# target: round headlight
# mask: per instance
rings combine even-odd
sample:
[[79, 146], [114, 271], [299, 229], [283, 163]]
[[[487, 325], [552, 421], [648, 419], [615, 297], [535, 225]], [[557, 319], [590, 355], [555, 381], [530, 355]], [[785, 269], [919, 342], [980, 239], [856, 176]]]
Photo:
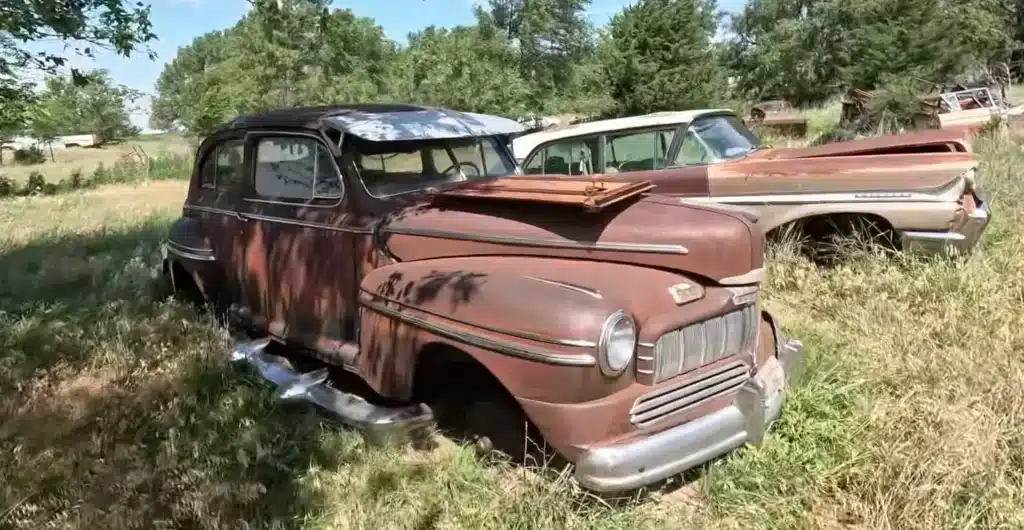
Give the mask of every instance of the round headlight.
[[636, 340], [636, 329], [633, 321], [624, 311], [620, 310], [614, 313], [605, 321], [598, 346], [598, 353], [600, 368], [605, 375], [613, 376], [618, 375], [628, 366], [634, 355]]

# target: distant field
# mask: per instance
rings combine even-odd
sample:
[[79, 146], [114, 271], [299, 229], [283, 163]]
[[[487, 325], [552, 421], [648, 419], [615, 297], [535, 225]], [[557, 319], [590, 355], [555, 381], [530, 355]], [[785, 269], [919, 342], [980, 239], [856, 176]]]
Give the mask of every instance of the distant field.
[[110, 144], [97, 148], [78, 148], [54, 149], [53, 154], [56, 162], [51, 161], [48, 149], [44, 146], [42, 148], [47, 158], [44, 163], [32, 165], [13, 164], [13, 154], [9, 151], [4, 150], [4, 161], [0, 168], [0, 175], [4, 175], [20, 183], [25, 181], [34, 172], [42, 173], [47, 181], [55, 182], [68, 177], [76, 169], [81, 170], [83, 175], [90, 175], [100, 164], [108, 168], [115, 166], [119, 161], [130, 157], [137, 146], [150, 157], [165, 155], [192, 155], [192, 148], [185, 138], [176, 134], [141, 136], [115, 144]]
[[1003, 137], [979, 142], [983, 166], [979, 176], [995, 215], [980, 252], [967, 262], [892, 260], [870, 255], [855, 264], [824, 271], [778, 248], [771, 259], [765, 304], [807, 348], [808, 368], [763, 447], [743, 449], [696, 474], [688, 487], [613, 505], [577, 493], [568, 481], [505, 466], [479, 463], [470, 450], [442, 443], [438, 449], [370, 449], [353, 433], [324, 423], [306, 407], [275, 405], [268, 389], [227, 366], [228, 337], [185, 307], [153, 298], [152, 278], [159, 266], [157, 243], [180, 208], [186, 183], [174, 181], [115, 186], [51, 197], [9, 199], [0, 210], [0, 528], [261, 528], [426, 529], [430, 528], [611, 529], [719, 528], [726, 529], [976, 529], [1024, 527], [1024, 234], [1024, 152], [1021, 140]]

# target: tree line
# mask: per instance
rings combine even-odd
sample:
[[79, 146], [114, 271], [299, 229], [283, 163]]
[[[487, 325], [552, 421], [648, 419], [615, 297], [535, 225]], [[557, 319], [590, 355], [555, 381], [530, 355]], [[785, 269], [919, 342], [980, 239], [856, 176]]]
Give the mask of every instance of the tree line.
[[[947, 82], [955, 77], [1012, 70], [1024, 33], [1024, 0], [749, 0], [739, 13], [724, 15], [714, 0], [636, 0], [599, 28], [585, 16], [591, 0], [487, 0], [474, 7], [474, 24], [450, 28], [428, 27], [409, 35], [406, 43], [395, 42], [371, 19], [344, 9], [331, 9], [329, 0], [248, 0], [254, 5], [234, 26], [197, 37], [167, 64], [158, 79], [150, 123], [157, 128], [179, 127], [201, 136], [236, 115], [277, 107], [356, 102], [407, 102], [513, 116], [572, 114], [610, 116], [733, 104], [739, 101], [785, 98], [799, 105], [816, 105], [851, 87], [871, 89], [922, 81]], [[64, 104], [48, 84], [43, 97], [26, 97], [10, 73], [27, 66], [55, 70], [60, 58], [38, 58], [22, 53], [10, 36], [83, 33], [76, 37], [126, 53], [140, 52], [151, 38], [147, 8], [116, 0], [84, 0], [74, 3], [39, 0], [10, 0], [28, 13], [44, 3], [72, 11], [61, 17], [16, 17], [0, 9], [0, 110], [33, 99], [50, 102], [19, 114], [25, 124], [44, 107], [53, 115]], [[72, 72], [70, 87], [103, 83], [104, 75]], [[90, 30], [97, 19], [108, 24]]]

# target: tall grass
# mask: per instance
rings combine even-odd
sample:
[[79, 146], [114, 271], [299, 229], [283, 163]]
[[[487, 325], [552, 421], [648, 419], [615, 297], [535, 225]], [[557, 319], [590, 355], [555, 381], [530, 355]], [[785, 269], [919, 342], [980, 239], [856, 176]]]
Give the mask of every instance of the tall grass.
[[8, 203], [0, 211], [0, 482], [0, 528], [674, 528], [1024, 528], [1024, 269], [1024, 183], [1017, 170], [1024, 161], [1021, 141], [998, 134], [977, 144], [984, 163], [979, 177], [996, 216], [979, 253], [968, 260], [932, 260], [870, 256], [825, 271], [782, 248], [775, 250], [765, 303], [806, 346], [809, 365], [764, 446], [742, 450], [707, 467], [687, 489], [688, 503], [672, 492], [612, 506], [577, 492], [569, 481], [497, 464], [480, 464], [470, 451], [444, 442], [436, 449], [369, 448], [354, 434], [326, 423], [307, 408], [274, 405], [269, 390], [224, 364], [229, 339], [186, 307], [154, 297], [151, 279], [158, 267], [156, 243], [180, 206], [185, 187], [183, 182], [153, 182]]

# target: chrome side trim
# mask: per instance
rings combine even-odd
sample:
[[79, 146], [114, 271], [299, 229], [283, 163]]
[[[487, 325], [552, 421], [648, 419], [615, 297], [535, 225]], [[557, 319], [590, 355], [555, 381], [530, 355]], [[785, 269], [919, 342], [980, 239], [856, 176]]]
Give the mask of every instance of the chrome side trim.
[[166, 243], [174, 246], [180, 249], [196, 253], [203, 254], [209, 254], [214, 251], [210, 248], [199, 248], [186, 245], [167, 238]]
[[331, 225], [323, 223], [316, 223], [299, 220], [259, 214], [238, 212], [236, 211], [195, 205], [187, 204], [183, 208], [191, 210], [247, 219], [258, 220], [268, 222], [274, 222], [284, 224], [342, 232], [367, 235], [372, 233], [371, 228], [359, 228]]
[[370, 228], [358, 228], [325, 224], [326, 223], [316, 223], [280, 217], [248, 213], [241, 213], [242, 216], [250, 219], [262, 221], [319, 229], [348, 233], [369, 235], [373, 232]]
[[186, 203], [182, 206], [186, 210], [190, 210], [215, 214], [231, 216], [234, 217], [238, 215], [235, 211], [216, 208], [204, 206], [196, 205]]
[[599, 291], [591, 289], [590, 288], [566, 282], [531, 276], [525, 276], [525, 278], [540, 282], [557, 286], [587, 295], [597, 299], [603, 299], [603, 295]]
[[591, 348], [597, 348], [597, 342], [584, 339], [567, 339], [555, 338], [529, 332], [496, 327], [451, 317], [404, 304], [402, 302], [375, 294], [365, 290], [361, 290], [368, 295], [385, 300], [389, 302], [408, 307], [429, 315], [455, 322], [463, 325], [488, 331], [499, 334], [503, 334], [537, 342], [562, 345], [574, 347]]
[[688, 254], [688, 249], [681, 245], [653, 244], [641, 244], [614, 242], [597, 242], [591, 243], [575, 241], [528, 238], [509, 236], [493, 236], [432, 229], [412, 228], [385, 228], [384, 231], [397, 235], [404, 235], [479, 242], [518, 246], [526, 246], [561, 249], [575, 249], [595, 251], [628, 252], [642, 252], [681, 255]]
[[704, 203], [726, 203], [737, 205], [797, 204], [814, 203], [841, 203], [850, 202], [855, 203], [905, 201], [914, 202], [948, 202], [957, 200], [962, 193], [966, 183], [960, 175], [948, 182], [936, 187], [913, 191], [894, 189], [874, 189], [851, 192], [819, 191], [780, 193], [739, 194], [735, 195], [707, 197], [686, 197], [687, 200], [697, 204]]
[[216, 261], [214, 254], [203, 254], [192, 252], [182, 249], [176, 248], [171, 242], [165, 242], [164, 249], [168, 252], [183, 258], [199, 261]]
[[464, 332], [430, 322], [422, 318], [401, 312], [376, 302], [365, 300], [360, 300], [360, 305], [374, 311], [447, 338], [500, 353], [525, 359], [550, 364], [570, 366], [592, 366], [596, 364], [596, 358], [589, 354], [574, 355], [555, 353], [537, 349], [494, 340], [469, 334]]
[[741, 285], [757, 283], [762, 283], [766, 277], [766, 271], [764, 267], [762, 267], [741, 275], [723, 278], [719, 280], [719, 283], [723, 285]]

